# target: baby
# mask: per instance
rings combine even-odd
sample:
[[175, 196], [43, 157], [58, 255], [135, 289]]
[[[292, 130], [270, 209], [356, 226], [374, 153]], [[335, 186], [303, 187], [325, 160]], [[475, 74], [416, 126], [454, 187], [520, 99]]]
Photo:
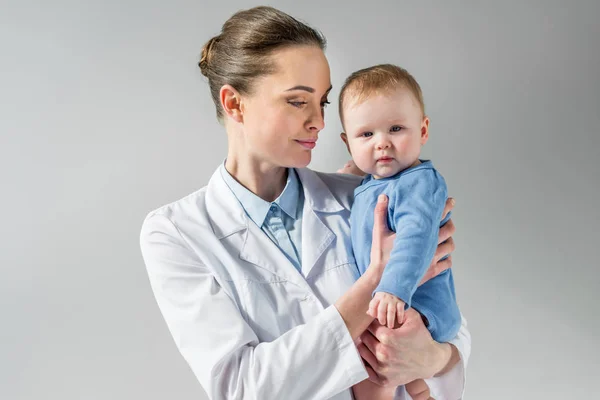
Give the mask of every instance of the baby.
[[[353, 249], [360, 274], [369, 266], [373, 224], [373, 211], [380, 193], [389, 196], [388, 225], [396, 234], [394, 246], [380, 282], [370, 303], [368, 313], [383, 325], [393, 328], [403, 323], [405, 309], [412, 307], [420, 313], [434, 340], [443, 343], [455, 337], [460, 327], [461, 317], [456, 301], [452, 273], [449, 269], [420, 286], [420, 282], [427, 270], [435, 253], [439, 228], [449, 219], [449, 215], [440, 223], [447, 196], [447, 188], [444, 180], [430, 161], [419, 159], [421, 148], [429, 138], [429, 119], [424, 113], [424, 105], [420, 86], [406, 70], [393, 65], [386, 64], [359, 70], [348, 77], [341, 90], [339, 104], [340, 115], [344, 131], [341, 135], [357, 167], [368, 175], [356, 190], [351, 214], [352, 240]], [[395, 389], [382, 388], [366, 380], [353, 388], [357, 400], [393, 398]], [[417, 380], [404, 386], [411, 397], [429, 390], [424, 380]]]

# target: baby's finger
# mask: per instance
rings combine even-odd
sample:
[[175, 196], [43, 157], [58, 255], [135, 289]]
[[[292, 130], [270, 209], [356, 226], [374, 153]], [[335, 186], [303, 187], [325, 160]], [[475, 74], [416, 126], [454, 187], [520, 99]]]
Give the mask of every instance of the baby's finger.
[[401, 325], [404, 323], [404, 304], [400, 303], [399, 302], [396, 306], [397, 312], [398, 324]]
[[388, 328], [392, 329], [394, 328], [396, 313], [396, 307], [392, 304], [390, 303], [387, 308], [387, 324]]
[[377, 309], [379, 304], [379, 300], [377, 298], [373, 298], [370, 302], [369, 304], [369, 308], [367, 312], [367, 314], [373, 318], [377, 318]]
[[378, 319], [380, 324], [385, 326], [386, 325], [387, 309], [387, 303], [385, 302], [381, 302], [379, 303], [378, 312]]

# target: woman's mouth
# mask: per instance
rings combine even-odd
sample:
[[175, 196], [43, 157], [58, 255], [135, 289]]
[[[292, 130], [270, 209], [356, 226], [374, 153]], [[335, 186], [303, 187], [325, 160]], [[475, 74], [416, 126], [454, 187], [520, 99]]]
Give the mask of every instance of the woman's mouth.
[[316, 145], [316, 139], [312, 140], [294, 140], [298, 143], [305, 148], [310, 150], [314, 148]]

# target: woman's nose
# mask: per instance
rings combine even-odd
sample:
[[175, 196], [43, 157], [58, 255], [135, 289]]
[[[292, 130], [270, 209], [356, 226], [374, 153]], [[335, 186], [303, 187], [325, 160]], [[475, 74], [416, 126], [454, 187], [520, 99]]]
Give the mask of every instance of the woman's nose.
[[314, 130], [319, 131], [323, 129], [324, 127], [324, 113], [323, 109], [319, 107], [319, 109], [312, 113], [311, 117], [308, 123], [308, 126], [310, 130]]

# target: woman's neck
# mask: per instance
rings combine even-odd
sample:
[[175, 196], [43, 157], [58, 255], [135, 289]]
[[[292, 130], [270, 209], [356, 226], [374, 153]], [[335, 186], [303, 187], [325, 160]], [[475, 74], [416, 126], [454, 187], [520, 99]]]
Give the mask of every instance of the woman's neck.
[[274, 166], [266, 162], [260, 162], [247, 158], [243, 159], [239, 157], [229, 154], [225, 163], [225, 167], [230, 174], [242, 185], [262, 199], [269, 202], [273, 201], [279, 197], [285, 187], [287, 179], [287, 168], [279, 166]]

